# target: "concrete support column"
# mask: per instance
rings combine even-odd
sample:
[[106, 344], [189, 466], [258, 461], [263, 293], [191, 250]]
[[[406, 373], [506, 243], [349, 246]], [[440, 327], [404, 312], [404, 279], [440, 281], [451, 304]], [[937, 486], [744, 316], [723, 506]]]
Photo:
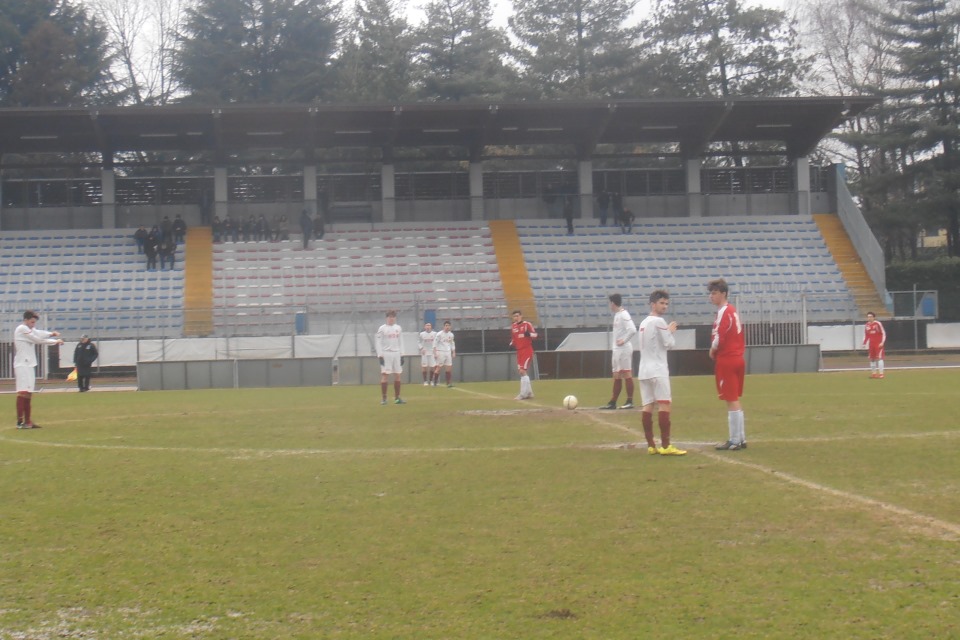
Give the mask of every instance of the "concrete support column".
[[214, 167], [214, 215], [219, 217], [222, 220], [226, 218], [229, 213], [228, 204], [228, 196], [227, 171], [226, 167]]
[[472, 161], [469, 165], [469, 182], [470, 204], [470, 217], [471, 221], [483, 221], [485, 218], [485, 207], [483, 189], [483, 165], [482, 161]]
[[594, 216], [593, 170], [592, 160], [580, 160], [578, 163], [578, 181], [580, 216], [582, 220], [592, 220]]
[[395, 178], [395, 166], [392, 164], [382, 164], [381, 169], [382, 218], [384, 222], [396, 222]]
[[811, 216], [811, 192], [809, 159], [805, 157], [795, 159], [793, 163], [795, 174], [796, 193], [794, 200], [794, 213], [804, 216]]
[[311, 216], [315, 215], [318, 211], [317, 190], [317, 167], [314, 165], [306, 165], [303, 169], [303, 183], [304, 207]]
[[101, 220], [103, 229], [113, 229], [117, 228], [116, 204], [115, 193], [116, 188], [115, 181], [115, 171], [111, 168], [103, 168], [101, 171], [101, 189], [102, 193], [101, 206], [102, 211]]
[[702, 158], [694, 158], [692, 159], [687, 159], [685, 164], [686, 180], [686, 187], [688, 202], [688, 216], [695, 218], [703, 217], [704, 212], [704, 197], [702, 191], [701, 175], [702, 165]]

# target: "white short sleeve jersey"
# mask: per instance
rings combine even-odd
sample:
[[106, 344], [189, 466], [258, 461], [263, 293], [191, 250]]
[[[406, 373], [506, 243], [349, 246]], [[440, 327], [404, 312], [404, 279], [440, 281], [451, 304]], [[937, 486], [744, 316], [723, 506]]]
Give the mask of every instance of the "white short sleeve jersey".
[[451, 331], [442, 331], [437, 334], [436, 349], [438, 353], [455, 353], [455, 342], [454, 333]]
[[395, 324], [391, 325], [387, 324], [382, 324], [378, 330], [375, 339], [375, 344], [377, 355], [381, 358], [385, 353], [392, 352], [403, 353], [402, 336], [402, 330], [399, 324]]
[[14, 331], [14, 342], [15, 348], [14, 363], [14, 367], [34, 367], [38, 364], [36, 356], [36, 345], [49, 344], [54, 344], [58, 341], [53, 337], [52, 332], [34, 328], [32, 329], [25, 324], [19, 324]]
[[[632, 339], [637, 332], [637, 328], [629, 313], [626, 309], [622, 308], [615, 313], [613, 322], [612, 339], [611, 345], [613, 349], [626, 349], [632, 351], [633, 347]], [[617, 345], [618, 340], [624, 343], [621, 345]]]
[[675, 346], [675, 335], [670, 331], [667, 323], [662, 317], [650, 315], [641, 322], [639, 330], [641, 359], [638, 369], [637, 378], [641, 380], [659, 377], [669, 377], [669, 372], [667, 352]]
[[428, 353], [432, 353], [434, 349], [435, 343], [438, 333], [434, 331], [426, 332], [428, 331], [421, 331], [418, 336], [418, 345], [421, 355], [425, 355]]

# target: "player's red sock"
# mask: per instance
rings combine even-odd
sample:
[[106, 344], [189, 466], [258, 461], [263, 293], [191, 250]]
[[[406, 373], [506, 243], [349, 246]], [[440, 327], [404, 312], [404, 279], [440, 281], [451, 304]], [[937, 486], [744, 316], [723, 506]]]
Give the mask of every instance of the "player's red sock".
[[399, 380], [395, 380], [394, 383], [394, 387], [395, 397], [398, 398], [400, 397], [401, 383]]
[[452, 381], [452, 372], [450, 371], [446, 371], [445, 374], [446, 383], [449, 385]]
[[634, 392], [634, 382], [632, 377], [625, 380], [625, 384], [627, 395], [627, 401], [632, 404]]
[[611, 402], [616, 403], [622, 390], [623, 380], [619, 378], [614, 380], [613, 391]]
[[382, 398], [385, 399], [387, 398], [387, 394], [388, 384], [387, 382], [382, 382], [381, 384]]
[[25, 424], [31, 424], [31, 404], [32, 398], [29, 396], [24, 396], [24, 420]]
[[652, 413], [644, 411], [642, 414], [642, 422], [645, 438], [649, 447], [657, 448], [656, 447], [653, 431], [653, 422]]
[[658, 422], [661, 435], [662, 446], [666, 448], [670, 446], [670, 432], [671, 424], [669, 412], [659, 411], [658, 414]]
[[24, 410], [24, 402], [25, 398], [21, 395], [18, 394], [16, 399], [17, 401], [17, 419], [18, 423], [23, 422]]

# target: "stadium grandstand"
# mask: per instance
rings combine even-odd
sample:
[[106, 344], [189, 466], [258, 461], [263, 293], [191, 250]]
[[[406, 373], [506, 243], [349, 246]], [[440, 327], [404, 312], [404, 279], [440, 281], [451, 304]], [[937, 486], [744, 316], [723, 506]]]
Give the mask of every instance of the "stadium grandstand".
[[[0, 110], [0, 261], [11, 275], [0, 284], [4, 317], [10, 327], [25, 307], [43, 311], [44, 323], [69, 335], [92, 332], [98, 339], [330, 334], [378, 324], [385, 308], [396, 308], [411, 329], [429, 318], [452, 321], [458, 331], [503, 329], [512, 308], [523, 308], [528, 319], [555, 330], [605, 329], [610, 321], [605, 296], [617, 290], [639, 314], [651, 289], [662, 286], [672, 292], [674, 318], [687, 325], [709, 324], [712, 311], [704, 294], [705, 281], [724, 276], [747, 321], [774, 323], [785, 312], [806, 322], [844, 323], [885, 307], [883, 256], [845, 185], [842, 166], [811, 167], [807, 157], [838, 124], [878, 103], [874, 98], [780, 98], [770, 99], [326, 106], [250, 106]], [[149, 271], [131, 236], [135, 229], [178, 215], [191, 227], [171, 270]], [[268, 222], [286, 216], [290, 239], [213, 242], [213, 220], [242, 220], [263, 215]], [[615, 224], [615, 206], [601, 225], [600, 194], [611, 194], [636, 216], [629, 234]], [[325, 217], [327, 234], [303, 249], [297, 220], [302, 212]], [[575, 233], [567, 234], [562, 203], [572, 208]]]

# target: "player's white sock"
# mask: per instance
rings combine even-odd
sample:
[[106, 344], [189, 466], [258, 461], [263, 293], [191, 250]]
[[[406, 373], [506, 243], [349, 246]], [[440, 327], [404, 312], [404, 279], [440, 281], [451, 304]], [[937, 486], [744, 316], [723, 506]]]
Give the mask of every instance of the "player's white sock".
[[877, 361], [870, 360], [870, 368], [872, 373], [876, 373], [877, 369]]
[[529, 376], [522, 376], [520, 380], [521, 384], [521, 395], [532, 395], [532, 388]]
[[737, 422], [737, 411], [728, 411], [728, 440], [731, 442], [737, 442], [738, 429]]
[[745, 420], [743, 410], [739, 410], [734, 412], [737, 416], [737, 432], [738, 438], [737, 443], [742, 444], [745, 440]]
[[881, 359], [877, 361], [877, 365], [878, 373], [883, 376], [884, 370], [884, 361]]

